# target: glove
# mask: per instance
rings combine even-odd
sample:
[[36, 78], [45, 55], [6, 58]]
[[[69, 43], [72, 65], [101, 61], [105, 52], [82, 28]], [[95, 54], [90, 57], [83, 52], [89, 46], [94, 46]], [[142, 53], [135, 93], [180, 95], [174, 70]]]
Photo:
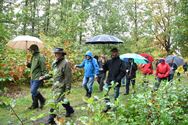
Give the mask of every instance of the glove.
[[111, 81], [111, 87], [113, 88], [119, 85], [119, 83], [114, 81]]

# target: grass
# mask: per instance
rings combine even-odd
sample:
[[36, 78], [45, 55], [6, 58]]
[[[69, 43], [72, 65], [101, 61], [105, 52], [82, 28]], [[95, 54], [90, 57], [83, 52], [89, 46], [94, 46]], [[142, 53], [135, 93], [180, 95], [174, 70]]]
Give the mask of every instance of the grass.
[[[41, 114], [44, 114], [44, 116], [48, 116], [48, 114], [50, 107], [47, 105], [46, 104], [43, 110], [30, 110], [26, 109], [31, 105], [31, 100], [29, 87], [25, 86], [22, 86], [21, 89], [22, 93], [24, 93], [24, 95], [20, 96], [15, 98], [16, 102], [16, 107], [15, 105], [14, 109], [18, 115], [22, 120], [24, 123], [24, 125], [28, 125], [35, 124], [31, 119]], [[82, 100], [87, 98], [85, 96], [85, 92], [84, 88], [81, 87], [81, 82], [77, 82], [73, 84], [76, 86], [72, 88], [71, 94], [66, 97], [70, 100], [72, 106], [74, 107], [75, 111], [74, 115], [70, 118], [66, 119], [66, 121], [75, 121], [81, 116], [88, 115], [88, 113], [80, 109], [83, 105], [86, 105], [86, 103]], [[6, 107], [0, 107], [0, 125], [15, 125], [20, 124], [20, 123], [12, 112]], [[136, 83], [136, 93], [142, 93], [140, 92], [145, 91], [140, 89], [141, 87], [142, 77], [139, 73], [137, 76]], [[48, 88], [44, 88], [40, 89], [41, 93], [42, 93], [48, 101], [52, 96], [51, 95], [51, 89], [49, 86]], [[125, 90], [125, 86], [122, 86], [120, 92], [121, 90], [120, 98], [119, 96], [120, 102], [126, 104], [127, 100], [131, 94], [127, 96], [123, 95], [123, 94]], [[98, 85], [95, 81], [94, 85], [94, 89], [93, 96], [97, 96], [100, 98], [104, 97], [103, 96], [103, 93], [99, 92], [98, 87]], [[153, 76], [149, 76], [146, 78], [150, 81], [149, 84], [152, 85], [155, 81], [155, 80]], [[178, 83], [182, 83], [186, 85], [188, 78], [184, 76], [182, 76], [182, 81]], [[62, 106], [62, 115], [63, 113], [64, 115], [65, 111]], [[111, 89], [110, 95], [112, 95], [113, 97], [113, 92]], [[0, 99], [5, 98], [7, 97], [1, 97]], [[39, 123], [35, 123], [37, 124], [39, 124]]]

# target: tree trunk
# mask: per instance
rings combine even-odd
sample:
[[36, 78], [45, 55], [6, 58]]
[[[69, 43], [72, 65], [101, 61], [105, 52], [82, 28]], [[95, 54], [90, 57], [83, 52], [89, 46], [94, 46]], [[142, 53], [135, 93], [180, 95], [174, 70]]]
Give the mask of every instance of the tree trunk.
[[[23, 31], [23, 35], [27, 34], [26, 33], [27, 21], [28, 21], [27, 14], [25, 14], [24, 17], [24, 22]], [[28, 0], [25, 0], [25, 9], [27, 9], [28, 5]]]
[[46, 17], [46, 21], [44, 31], [46, 35], [48, 34], [50, 21], [50, 16], [49, 18], [50, 14], [50, 10], [51, 4], [50, 5], [51, 0], [48, 0], [46, 11], [46, 15], [45, 13]]
[[4, 12], [3, 11], [3, 6], [4, 0], [0, 0], [0, 13]]
[[38, 8], [37, 11], [37, 21], [38, 19], [37, 23], [38, 21], [37, 26], [37, 32], [39, 35], [40, 31], [40, 25], [39, 20], [40, 22], [39, 18], [40, 20], [39, 12], [40, 12]]
[[63, 9], [64, 0], [60, 0], [61, 5], [60, 8], [60, 21], [63, 21], [64, 16], [63, 18], [63, 12], [62, 7]]
[[139, 39], [138, 38], [138, 21], [137, 17], [138, 19], [137, 14], [137, 0], [135, 0], [134, 7], [134, 35], [136, 43], [136, 46]]
[[32, 27], [31, 32], [32, 30], [32, 35], [34, 35], [35, 31], [35, 18], [36, 4], [36, 0], [33, 0], [33, 4], [31, 9], [32, 11], [31, 10], [32, 16]]

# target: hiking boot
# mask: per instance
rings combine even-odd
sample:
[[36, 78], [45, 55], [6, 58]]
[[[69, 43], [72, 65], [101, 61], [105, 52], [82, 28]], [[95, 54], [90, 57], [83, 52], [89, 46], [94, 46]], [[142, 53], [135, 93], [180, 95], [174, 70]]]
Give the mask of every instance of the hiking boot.
[[74, 108], [73, 110], [72, 105], [71, 107], [69, 102], [68, 104], [62, 104], [66, 111], [65, 117], [70, 117], [72, 113], [73, 115], [74, 112]]
[[32, 106], [28, 107], [29, 110], [33, 110], [38, 108], [38, 106], [36, 106], [30, 105]]
[[102, 110], [102, 113], [107, 113], [111, 108], [112, 107], [108, 106], [106, 108]]
[[32, 105], [27, 109], [34, 110], [32, 109], [37, 109], [38, 107], [38, 98], [36, 96], [32, 96], [32, 102], [33, 100]]
[[54, 119], [56, 116], [56, 114], [50, 114], [48, 120], [45, 124], [48, 125], [56, 125], [56, 121], [55, 123]]
[[86, 92], [85, 96], [88, 97], [88, 92]]
[[66, 111], [65, 117], [71, 117], [71, 113], [72, 115], [74, 112], [73, 108], [71, 111], [67, 112]]
[[88, 96], [86, 97], [90, 98], [91, 97], [91, 93], [89, 92], [88, 91]]
[[125, 92], [124, 95], [128, 95], [129, 93], [130, 92]]
[[39, 108], [42, 109], [44, 107], [46, 100], [42, 95], [40, 92], [37, 94], [37, 98], [39, 99], [40, 104]]

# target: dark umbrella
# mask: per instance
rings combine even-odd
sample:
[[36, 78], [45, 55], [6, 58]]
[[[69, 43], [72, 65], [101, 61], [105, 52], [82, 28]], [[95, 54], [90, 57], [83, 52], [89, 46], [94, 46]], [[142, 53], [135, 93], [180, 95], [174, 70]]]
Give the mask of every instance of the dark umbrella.
[[93, 37], [86, 41], [86, 44], [116, 44], [123, 43], [123, 41], [116, 37], [111, 35], [107, 35], [103, 34], [104, 35], [98, 35]]
[[172, 62], [176, 64], [178, 66], [184, 65], [184, 61], [183, 58], [179, 57], [175, 55], [170, 55], [166, 57], [165, 60], [167, 63], [171, 63]]

